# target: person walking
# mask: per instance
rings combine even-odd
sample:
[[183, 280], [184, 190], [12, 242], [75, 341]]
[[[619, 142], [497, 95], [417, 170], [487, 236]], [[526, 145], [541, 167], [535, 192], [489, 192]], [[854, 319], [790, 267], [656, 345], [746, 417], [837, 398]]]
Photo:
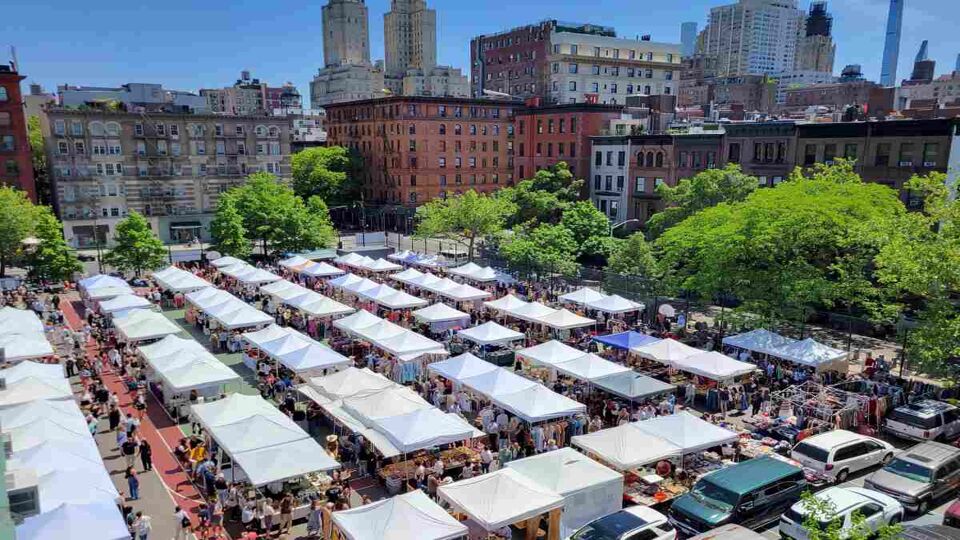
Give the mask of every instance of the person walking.
[[152, 448], [146, 439], [140, 440], [139, 449], [139, 454], [142, 466], [144, 471], [152, 471], [153, 466], [152, 463]]
[[175, 540], [185, 540], [187, 537], [187, 533], [191, 527], [191, 522], [187, 512], [176, 505], [174, 513], [176, 535], [175, 536]]
[[292, 525], [292, 514], [295, 501], [293, 496], [290, 492], [285, 493], [280, 502], [280, 511], [279, 534], [284, 534], [285, 532], [289, 532]]
[[322, 532], [323, 512], [318, 500], [315, 499], [311, 501], [306, 528], [308, 538], [309, 537], [316, 537]]
[[136, 456], [139, 446], [138, 442], [134, 438], [128, 437], [121, 445], [121, 452], [125, 460], [125, 464], [128, 469], [134, 466]]
[[150, 516], [144, 515], [142, 511], [137, 511], [133, 525], [133, 529], [136, 536], [136, 540], [148, 540], [152, 527]]
[[125, 476], [128, 484], [128, 488], [130, 496], [130, 500], [139, 500], [139, 480], [136, 471], [131, 465], [126, 471]]

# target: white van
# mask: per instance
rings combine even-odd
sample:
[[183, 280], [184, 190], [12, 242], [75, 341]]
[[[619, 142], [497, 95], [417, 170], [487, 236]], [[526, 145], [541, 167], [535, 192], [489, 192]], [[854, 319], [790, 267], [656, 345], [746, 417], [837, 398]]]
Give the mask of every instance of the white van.
[[947, 403], [931, 400], [923, 400], [899, 407], [889, 413], [884, 424], [884, 430], [904, 439], [919, 441], [933, 440], [941, 442], [953, 439], [960, 435], [960, 409]]
[[[836, 511], [836, 519], [840, 520], [840, 538], [847, 538], [854, 530], [853, 514], [858, 512], [864, 519], [863, 526], [872, 532], [878, 531], [881, 527], [901, 523], [905, 511], [898, 501], [885, 494], [861, 488], [850, 488], [832, 487], [815, 495], [816, 499], [826, 502]], [[805, 502], [798, 502], [781, 517], [779, 531], [781, 538], [795, 540], [807, 540], [810, 536], [803, 525], [808, 515], [808, 509]], [[825, 530], [828, 523], [821, 523], [821, 527]]]
[[797, 444], [791, 452], [791, 458], [811, 469], [836, 482], [844, 482], [850, 474], [878, 465], [888, 463], [893, 457], [895, 450], [893, 446], [881, 440], [845, 430], [835, 430], [806, 438]]

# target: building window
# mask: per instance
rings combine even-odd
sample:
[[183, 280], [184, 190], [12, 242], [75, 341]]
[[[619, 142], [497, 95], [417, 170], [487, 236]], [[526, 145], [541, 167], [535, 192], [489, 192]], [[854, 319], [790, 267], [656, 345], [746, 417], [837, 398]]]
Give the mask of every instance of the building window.
[[5, 165], [5, 170], [6, 174], [11, 175], [19, 175], [19, 168], [17, 162], [13, 160], [6, 160]]
[[454, 136], [458, 136], [462, 135], [462, 127], [459, 123], [454, 126]]
[[444, 124], [440, 124], [439, 127], [439, 134], [442, 135], [446, 135], [446, 125]]
[[850, 160], [856, 160], [858, 155], [857, 148], [857, 144], [844, 144], [844, 158]]
[[624, 183], [624, 176], [619, 176], [617, 177], [616, 186], [616, 190], [617, 192], [621, 192], [623, 191]]
[[[4, 136], [0, 141], [0, 150], [9, 151], [14, 150], [13, 140], [13, 136]], [[69, 147], [67, 141], [58, 141], [58, 155], [69, 155]]]
[[[731, 163], [740, 163], [740, 143], [731, 143], [728, 149], [728, 161]], [[683, 155], [681, 154], [681, 160]]]
[[601, 175], [595, 175], [594, 180], [594, 191], [600, 191], [601, 189], [601, 184], [602, 180]]
[[[706, 164], [707, 168], [711, 168], [715, 167], [716, 163], [716, 153], [714, 152], [707, 152], [706, 155], [707, 156], [707, 160]], [[659, 154], [658, 157], [659, 159]]]
[[824, 163], [831, 164], [836, 159], [837, 155], [837, 144], [826, 144], [824, 147]]
[[568, 84], [568, 90], [573, 92], [577, 91], [577, 86], [576, 81], [569, 81]]
[[84, 155], [86, 154], [85, 149], [85, 145], [84, 141], [75, 141], [75, 153], [78, 155]]
[[2, 86], [0, 86], [0, 102], [4, 102], [8, 101], [9, 97], [7, 88]]
[[934, 167], [937, 165], [939, 150], [939, 143], [925, 143], [923, 146], [923, 167]]
[[635, 177], [635, 193], [642, 193], [646, 191], [646, 177]]
[[913, 143], [903, 143], [900, 145], [899, 164], [902, 167], [911, 166], [913, 165], [914, 155], [915, 148]]
[[875, 161], [875, 166], [889, 166], [890, 162], [891, 147], [891, 143], [879, 143], [877, 146]]
[[684, 168], [688, 167], [688, 159], [689, 155], [688, 152], [679, 152], [679, 166], [680, 168]]
[[617, 164], [620, 168], [625, 166], [626, 155], [625, 151], [619, 151], [617, 157]]
[[664, 157], [663, 153], [661, 152], [657, 152], [655, 160], [655, 166], [659, 168], [663, 167]]
[[165, 134], [165, 124], [161, 124], [157, 123], [155, 127], [157, 137], [158, 136], [164, 136]]
[[810, 166], [816, 163], [817, 151], [817, 146], [814, 144], [806, 144], [804, 151], [804, 159], [803, 164], [806, 166]]

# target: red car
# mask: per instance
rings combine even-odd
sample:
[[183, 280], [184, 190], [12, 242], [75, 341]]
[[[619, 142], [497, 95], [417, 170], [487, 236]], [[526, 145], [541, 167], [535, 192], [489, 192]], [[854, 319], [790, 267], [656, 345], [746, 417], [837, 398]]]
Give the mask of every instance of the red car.
[[952, 503], [946, 510], [944, 514], [943, 525], [944, 525], [956, 528], [960, 528], [960, 499]]

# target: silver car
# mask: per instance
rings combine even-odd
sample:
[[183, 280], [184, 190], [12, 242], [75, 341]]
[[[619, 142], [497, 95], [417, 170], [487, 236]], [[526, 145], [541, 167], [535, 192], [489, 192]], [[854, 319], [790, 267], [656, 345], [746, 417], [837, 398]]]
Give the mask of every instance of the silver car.
[[898, 500], [907, 510], [921, 514], [927, 513], [932, 502], [942, 497], [955, 492], [960, 488], [960, 449], [937, 442], [925, 442], [915, 446], [899, 455], [882, 468], [865, 479], [864, 487], [886, 494]]

